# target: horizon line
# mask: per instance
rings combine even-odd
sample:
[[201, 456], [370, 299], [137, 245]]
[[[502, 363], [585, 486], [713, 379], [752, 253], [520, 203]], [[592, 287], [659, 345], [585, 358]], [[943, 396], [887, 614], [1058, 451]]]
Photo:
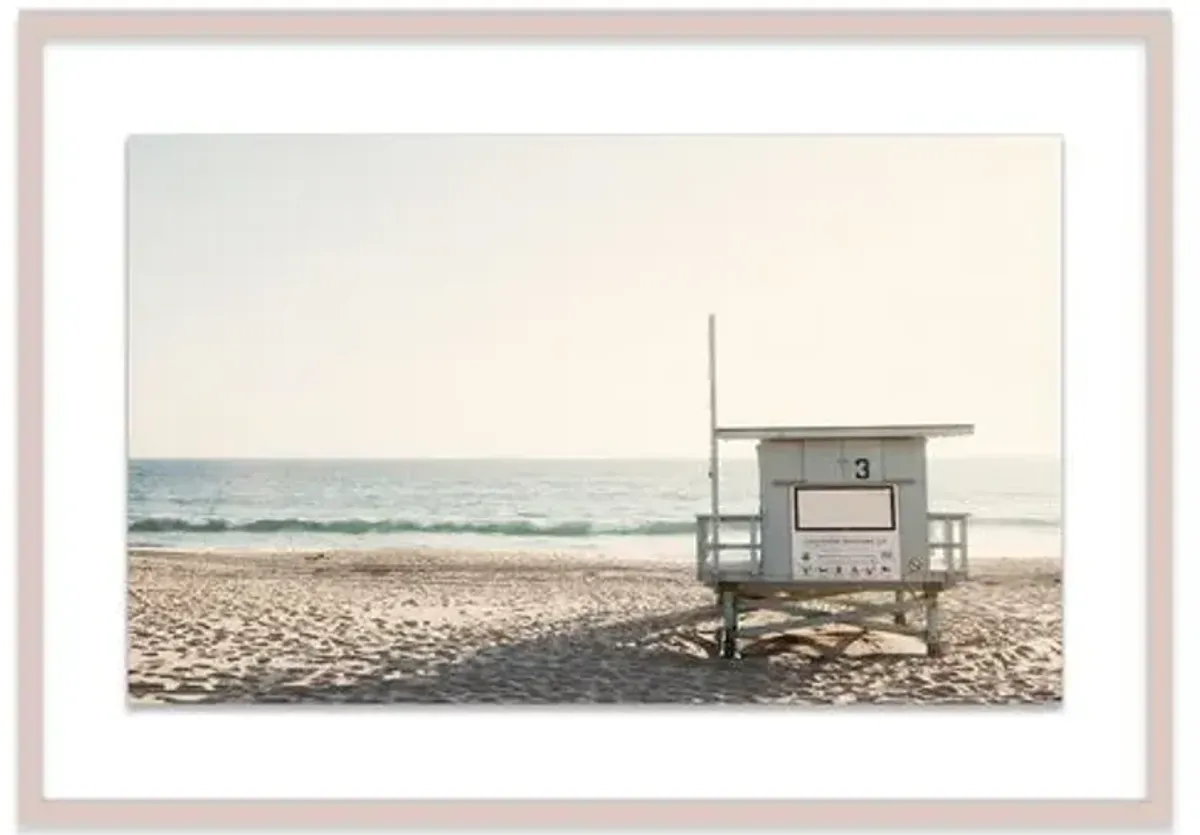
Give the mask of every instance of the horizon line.
[[[385, 455], [381, 456], [339, 455], [127, 455], [126, 461], [207, 461], [220, 462], [243, 461], [288, 462], [409, 462], [417, 461], [472, 462], [486, 461], [503, 462], [698, 462], [708, 463], [708, 455], [656, 455], [559, 456], [547, 455]], [[1063, 460], [1061, 453], [1026, 451], [997, 453], [955, 453], [941, 454], [931, 451], [926, 454], [926, 459], [963, 460], [1030, 458]], [[755, 455], [724, 454], [722, 460], [755, 460]]]

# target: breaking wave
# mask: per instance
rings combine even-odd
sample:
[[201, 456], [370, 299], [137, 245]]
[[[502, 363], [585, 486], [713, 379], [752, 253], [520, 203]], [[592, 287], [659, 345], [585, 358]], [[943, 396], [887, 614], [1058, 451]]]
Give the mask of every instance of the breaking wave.
[[356, 518], [322, 520], [299, 518], [263, 518], [240, 522], [221, 518], [193, 519], [160, 516], [143, 518], [130, 522], [128, 532], [213, 533], [233, 532], [250, 533], [321, 533], [359, 535], [387, 533], [427, 533], [530, 537], [582, 537], [602, 535], [623, 536], [687, 535], [694, 531], [694, 522], [661, 520], [625, 526], [611, 526], [585, 521], [571, 521], [541, 524], [526, 520], [491, 522], [464, 522], [450, 521], [420, 522], [408, 520], [371, 520]]
[[1002, 527], [1056, 528], [1061, 527], [1061, 520], [1042, 517], [1031, 517], [981, 516], [971, 515], [968, 523], [973, 526]]
[[[209, 534], [232, 533], [313, 533], [355, 535], [404, 533], [465, 534], [504, 537], [543, 537], [582, 538], [598, 536], [677, 536], [694, 533], [695, 523], [691, 520], [654, 520], [625, 525], [607, 524], [588, 521], [539, 522], [526, 519], [502, 521], [421, 521], [398, 519], [375, 520], [358, 518], [346, 518], [325, 520], [291, 517], [276, 517], [239, 521], [216, 517], [203, 519], [162, 516], [138, 518], [129, 523], [127, 531], [137, 533], [190, 533]], [[970, 526], [1001, 527], [1056, 528], [1060, 526], [1060, 520], [1034, 517], [970, 516]]]

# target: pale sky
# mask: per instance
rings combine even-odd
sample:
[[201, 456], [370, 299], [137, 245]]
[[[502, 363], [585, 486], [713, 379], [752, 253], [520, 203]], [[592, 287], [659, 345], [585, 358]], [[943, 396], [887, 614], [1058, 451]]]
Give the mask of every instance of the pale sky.
[[942, 442], [946, 454], [1059, 454], [1061, 144], [1057, 138], [202, 136], [136, 136], [129, 142], [131, 453], [134, 457], [704, 457], [707, 453], [706, 315], [717, 313], [722, 424], [975, 423], [974, 439]]

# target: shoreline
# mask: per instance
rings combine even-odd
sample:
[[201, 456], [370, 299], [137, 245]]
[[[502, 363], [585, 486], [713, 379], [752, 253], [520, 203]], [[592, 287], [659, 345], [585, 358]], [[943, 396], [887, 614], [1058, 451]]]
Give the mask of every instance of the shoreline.
[[[270, 557], [275, 559], [300, 558], [321, 555], [345, 559], [354, 557], [402, 559], [411, 556], [458, 558], [466, 556], [507, 559], [546, 559], [576, 562], [594, 561], [602, 564], [638, 567], [649, 564], [667, 567], [695, 566], [695, 555], [650, 554], [633, 556], [628, 553], [562, 548], [534, 548], [524, 547], [502, 548], [374, 545], [359, 547], [332, 547], [310, 546], [283, 549], [276, 547], [210, 546], [200, 547], [130, 545], [126, 547], [127, 557], [216, 558], [243, 558]], [[972, 556], [970, 563], [973, 575], [976, 569], [1007, 574], [1024, 568], [1051, 571], [1061, 569], [1062, 557], [1039, 554], [1015, 556]]]
[[872, 632], [836, 658], [823, 662], [802, 646], [729, 662], [711, 657], [705, 643], [719, 622], [711, 590], [694, 579], [694, 561], [626, 559], [548, 552], [423, 549], [212, 551], [130, 549], [129, 553], [128, 694], [132, 703], [286, 703], [743, 704], [1061, 704], [1062, 692], [1061, 560], [1026, 557], [972, 560], [972, 579], [943, 594], [943, 623], [947, 655], [932, 660], [908, 638]]

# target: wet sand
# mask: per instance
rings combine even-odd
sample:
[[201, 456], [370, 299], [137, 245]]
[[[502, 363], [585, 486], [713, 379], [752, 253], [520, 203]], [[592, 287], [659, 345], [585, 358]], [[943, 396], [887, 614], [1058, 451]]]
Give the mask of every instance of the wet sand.
[[870, 632], [837, 656], [825, 657], [812, 645], [836, 641], [837, 627], [801, 634], [794, 641], [750, 644], [743, 659], [716, 659], [711, 636], [720, 623], [712, 592], [695, 580], [691, 564], [629, 563], [542, 554], [441, 552], [409, 550], [306, 553], [213, 553], [130, 551], [128, 693], [134, 703], [642, 703], [838, 704], [855, 703], [1059, 704], [1062, 697], [1062, 601], [1058, 560], [979, 560], [972, 564], [972, 579], [941, 596], [945, 656], [929, 659], [917, 640]]

